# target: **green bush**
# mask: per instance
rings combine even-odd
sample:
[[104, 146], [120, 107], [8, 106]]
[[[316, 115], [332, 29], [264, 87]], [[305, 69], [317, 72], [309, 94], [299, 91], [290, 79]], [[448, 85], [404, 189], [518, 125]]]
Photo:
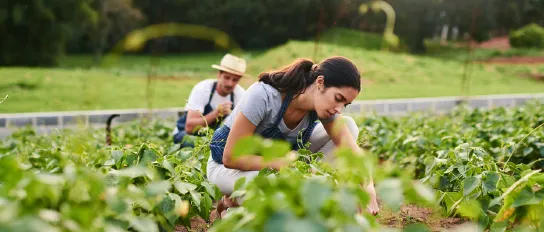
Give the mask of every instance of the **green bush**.
[[544, 48], [544, 28], [536, 24], [530, 24], [523, 27], [518, 30], [514, 31], [510, 34], [510, 43], [513, 47], [520, 48]]

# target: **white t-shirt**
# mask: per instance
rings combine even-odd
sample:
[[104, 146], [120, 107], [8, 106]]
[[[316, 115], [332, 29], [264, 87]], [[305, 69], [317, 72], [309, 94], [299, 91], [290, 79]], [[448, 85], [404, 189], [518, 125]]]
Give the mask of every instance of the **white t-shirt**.
[[[208, 79], [200, 82], [194, 86], [189, 97], [187, 104], [185, 107], [186, 111], [190, 109], [199, 111], [203, 113], [205, 107], [208, 103], [211, 90], [216, 79]], [[215, 91], [212, 98], [210, 104], [213, 109], [216, 109], [219, 104], [230, 101], [231, 99], [231, 94], [224, 96], [219, 95], [217, 91]], [[234, 92], [234, 100], [233, 104], [236, 106], [239, 101], [242, 97], [245, 92], [245, 89], [239, 85], [236, 85]]]

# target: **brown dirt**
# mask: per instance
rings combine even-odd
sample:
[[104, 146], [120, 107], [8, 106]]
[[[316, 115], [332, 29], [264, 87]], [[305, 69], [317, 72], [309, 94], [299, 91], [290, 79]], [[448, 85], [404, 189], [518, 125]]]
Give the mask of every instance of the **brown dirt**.
[[[499, 64], [522, 64], [526, 65], [529, 64], [544, 64], [544, 56], [531, 57], [523, 56], [519, 56], [515, 57], [502, 57], [492, 58], [485, 61], [478, 62], [478, 63]], [[508, 36], [503, 36], [499, 37], [496, 37], [482, 43], [478, 43], [474, 41], [470, 42], [473, 47], [485, 49], [491, 49], [505, 51], [511, 49], [511, 45], [510, 45]], [[467, 43], [457, 43], [457, 46], [467, 46]]]
[[509, 42], [509, 38], [507, 36], [504, 36], [500, 37], [496, 37], [484, 42], [480, 43], [476, 42], [478, 41], [473, 41], [455, 42], [453, 45], [457, 47], [466, 47], [470, 45], [475, 48], [490, 49], [505, 51], [511, 49], [511, 46]]
[[[210, 217], [210, 221], [208, 224], [205, 220], [198, 216], [193, 217], [190, 221], [191, 223], [191, 230], [189, 231], [199, 232], [203, 232], [207, 231], [209, 227], [210, 227], [217, 218], [216, 215], [216, 210], [212, 210]], [[174, 231], [177, 232], [189, 232], [186, 228], [180, 225], [177, 225]]]
[[414, 205], [402, 205], [400, 212], [395, 212], [390, 215], [386, 215], [379, 219], [380, 223], [386, 226], [396, 228], [403, 228], [408, 225], [416, 223], [421, 223], [426, 225], [433, 231], [439, 231], [448, 230], [453, 228], [465, 222], [465, 220], [458, 218], [444, 218], [439, 216], [430, 208], [419, 207]]
[[[402, 205], [400, 212], [392, 212], [390, 213], [383, 209], [383, 216], [379, 216], [378, 222], [385, 226], [393, 228], [403, 228], [411, 224], [420, 223], [427, 225], [432, 231], [439, 231], [450, 230], [466, 222], [466, 220], [459, 218], [444, 218], [439, 215], [430, 208], [421, 207], [413, 205]], [[209, 224], [200, 217], [196, 216], [191, 219], [191, 228], [189, 231], [184, 227], [179, 225], [175, 228], [174, 232], [187, 232], [191, 231], [198, 232], [206, 232], [216, 219], [216, 211], [212, 209], [210, 220]]]
[[541, 81], [544, 82], [544, 73], [526, 73], [519, 75], [524, 78], [529, 78], [537, 81]]
[[486, 41], [477, 45], [479, 48], [490, 49], [504, 50], [503, 51], [510, 49], [511, 47], [508, 36], [503, 36], [501, 37], [497, 37], [492, 39], [488, 41]]

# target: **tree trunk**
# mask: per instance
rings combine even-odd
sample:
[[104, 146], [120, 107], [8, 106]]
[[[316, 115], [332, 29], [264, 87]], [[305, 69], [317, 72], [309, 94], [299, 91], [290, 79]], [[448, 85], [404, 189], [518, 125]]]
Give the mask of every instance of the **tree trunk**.
[[99, 10], [99, 21], [95, 28], [95, 36], [94, 58], [93, 60], [95, 65], [98, 65], [101, 61], [106, 44], [110, 29], [110, 24], [108, 16], [108, 9], [107, 0], [98, 0], [99, 4], [98, 8]]
[[419, 24], [417, 28], [416, 35], [413, 48], [413, 52], [417, 54], [425, 53], [426, 52], [426, 48], [424, 42], [429, 30], [429, 26], [427, 18], [427, 7], [424, 7], [420, 13], [419, 16], [418, 24]]

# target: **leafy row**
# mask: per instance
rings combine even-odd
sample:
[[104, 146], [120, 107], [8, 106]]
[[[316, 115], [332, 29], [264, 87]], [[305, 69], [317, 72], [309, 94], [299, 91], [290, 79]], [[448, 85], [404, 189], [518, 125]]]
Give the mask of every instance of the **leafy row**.
[[[357, 213], [357, 207], [366, 204], [368, 197], [361, 187], [372, 174], [380, 200], [392, 209], [399, 209], [401, 204], [406, 201], [424, 204], [441, 204], [447, 215], [468, 217], [484, 228], [500, 231], [520, 225], [542, 228], [544, 224], [538, 215], [544, 211], [544, 175], [540, 173], [544, 151], [544, 106], [538, 102], [520, 108], [483, 110], [461, 107], [446, 115], [434, 116], [419, 114], [396, 118], [374, 116], [363, 118], [361, 125], [361, 143], [371, 154], [358, 155], [345, 150], [338, 150], [334, 165], [317, 161], [318, 155], [303, 149], [299, 151], [299, 160], [280, 172], [264, 170], [252, 181], [239, 180], [234, 196], [244, 200], [242, 207], [230, 211], [227, 217], [214, 224], [211, 231], [236, 230], [249, 231], [307, 229], [345, 231], [383, 229], [370, 215]], [[13, 231], [40, 231], [45, 228], [52, 231], [121, 231], [128, 230], [145, 231], [172, 230], [179, 224], [189, 227], [191, 218], [198, 216], [208, 221], [213, 202], [222, 195], [217, 187], [207, 181], [205, 173], [209, 151], [207, 147], [211, 131], [202, 130], [209, 135], [196, 140], [197, 146], [193, 149], [172, 145], [169, 122], [155, 122], [138, 121], [114, 128], [112, 146], [104, 145], [102, 130], [66, 132], [49, 136], [37, 136], [32, 129], [21, 130], [10, 137], [0, 141], [0, 230]], [[270, 158], [284, 154], [286, 146], [280, 142], [251, 138], [237, 145], [236, 153], [259, 152]]]

